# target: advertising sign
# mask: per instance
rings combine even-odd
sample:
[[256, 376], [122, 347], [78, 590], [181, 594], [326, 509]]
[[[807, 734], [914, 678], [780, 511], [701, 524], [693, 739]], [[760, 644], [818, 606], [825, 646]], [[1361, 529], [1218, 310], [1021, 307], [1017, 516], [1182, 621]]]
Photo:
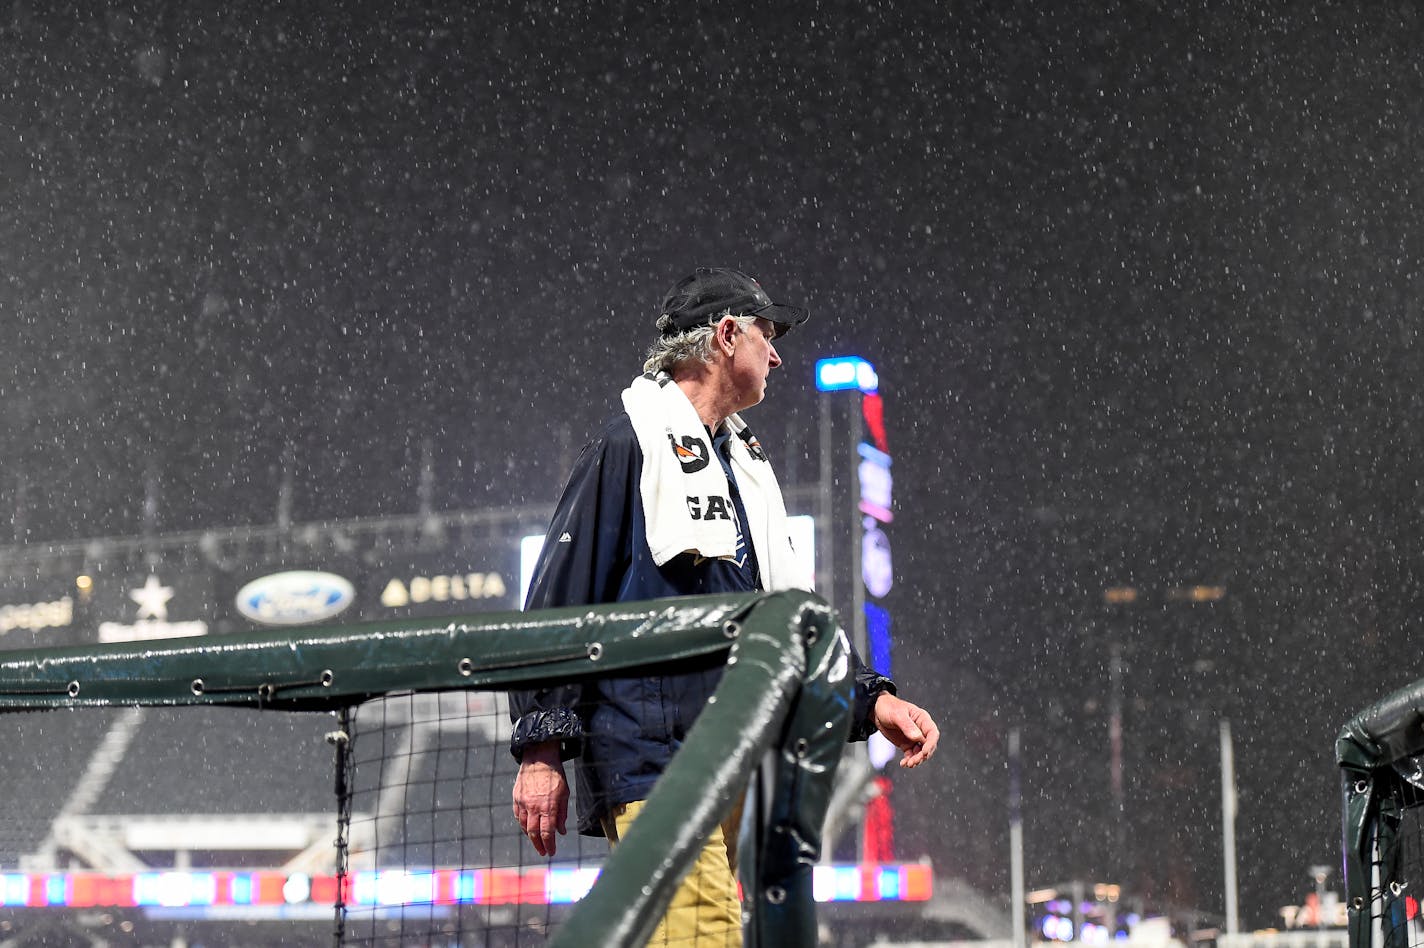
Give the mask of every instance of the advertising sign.
[[353, 557], [312, 555], [269, 560], [240, 567], [224, 576], [217, 599], [222, 609], [219, 632], [241, 632], [360, 621], [356, 608], [359, 568]]
[[165, 568], [160, 565], [147, 572], [94, 577], [92, 601], [99, 642], [112, 643], [200, 636], [209, 633], [208, 617], [211, 613], [211, 580], [206, 573], [181, 572], [175, 568]]
[[88, 627], [87, 586], [81, 589], [73, 575], [40, 576], [31, 572], [16, 571], [0, 579], [0, 650], [75, 644], [83, 640]]
[[355, 588], [349, 580], [335, 573], [313, 570], [286, 570], [259, 577], [245, 584], [236, 594], [235, 605], [239, 613], [248, 619], [261, 625], [280, 626], [317, 624], [337, 616], [350, 607], [355, 598]]
[[464, 548], [393, 556], [387, 562], [365, 569], [358, 607], [363, 617], [374, 619], [456, 615], [517, 609], [519, 549], [516, 538], [500, 538], [483, 549]]

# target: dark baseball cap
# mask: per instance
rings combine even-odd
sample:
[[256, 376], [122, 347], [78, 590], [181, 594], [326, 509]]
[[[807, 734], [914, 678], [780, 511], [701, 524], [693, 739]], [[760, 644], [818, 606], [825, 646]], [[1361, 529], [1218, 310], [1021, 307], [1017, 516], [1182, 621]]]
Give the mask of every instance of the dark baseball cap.
[[772, 301], [756, 280], [739, 271], [726, 268], [699, 267], [691, 274], [678, 281], [666, 295], [660, 313], [669, 318], [662, 332], [669, 334], [707, 325], [712, 317], [725, 312], [735, 316], [750, 315], [767, 319], [776, 325], [778, 337], [793, 327], [805, 322], [809, 314], [805, 309]]

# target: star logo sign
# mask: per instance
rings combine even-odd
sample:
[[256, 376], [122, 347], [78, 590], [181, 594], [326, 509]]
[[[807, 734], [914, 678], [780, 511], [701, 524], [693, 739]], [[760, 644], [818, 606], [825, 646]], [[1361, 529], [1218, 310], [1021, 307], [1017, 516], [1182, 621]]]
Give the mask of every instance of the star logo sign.
[[164, 586], [156, 576], [150, 575], [142, 588], [132, 590], [128, 595], [138, 606], [136, 619], [150, 618], [160, 621], [167, 621], [167, 604], [174, 594], [174, 589], [168, 586]]

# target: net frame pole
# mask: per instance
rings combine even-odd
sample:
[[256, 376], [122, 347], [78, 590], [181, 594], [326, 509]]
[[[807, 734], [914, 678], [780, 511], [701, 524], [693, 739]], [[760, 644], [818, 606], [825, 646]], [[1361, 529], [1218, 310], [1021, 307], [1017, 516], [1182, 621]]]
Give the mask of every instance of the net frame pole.
[[584, 945], [632, 946], [645, 944], [708, 836], [728, 813], [760, 762], [765, 761], [769, 786], [747, 800], [762, 816], [759, 838], [743, 838], [739, 869], [753, 912], [744, 943], [749, 947], [815, 945], [817, 932], [811, 877], [820, 852], [820, 832], [849, 723], [852, 682], [848, 642], [825, 602], [805, 593], [776, 593], [761, 599], [729, 633], [737, 638], [720, 685], [634, 823], [611, 854], [592, 889], [552, 941], [551, 948], [573, 948]]
[[1337, 763], [1342, 773], [1342, 858], [1347, 900], [1348, 935], [1350, 948], [1382, 948], [1392, 937], [1382, 932], [1379, 924], [1390, 925], [1384, 917], [1395, 908], [1397, 894], [1390, 891], [1396, 869], [1390, 864], [1400, 820], [1403, 779], [1393, 767], [1398, 761], [1424, 753], [1424, 679], [1391, 693], [1360, 712], [1343, 727], [1335, 743]]
[[353, 792], [349, 780], [352, 768], [350, 732], [351, 724], [351, 710], [343, 707], [338, 713], [338, 728], [327, 735], [327, 739], [334, 749], [334, 793], [337, 803], [337, 835], [335, 840], [337, 889], [333, 908], [334, 914], [333, 944], [338, 948], [344, 943], [350, 878], [350, 845], [349, 831], [352, 815]]
[[696, 658], [714, 660], [731, 646], [722, 629], [767, 594], [746, 593], [687, 597], [644, 602], [444, 618], [399, 620], [222, 636], [7, 651], [0, 651], [0, 712], [126, 706], [233, 706], [296, 711], [330, 711], [395, 692], [514, 688], [546, 685]]
[[754, 893], [753, 914], [745, 943], [752, 948], [776, 948], [780, 946], [814, 946], [819, 938], [813, 887], [814, 868], [821, 858], [822, 831], [834, 792], [836, 770], [842, 759], [849, 729], [854, 682], [850, 667], [850, 646], [844, 632], [835, 624], [831, 610], [803, 598], [799, 608], [803, 631], [798, 644], [793, 634], [789, 644], [804, 647], [805, 659], [797, 693], [791, 696], [790, 716], [773, 748], [766, 752], [766, 769], [772, 771], [770, 818], [756, 824], [764, 834], [759, 846], [748, 847], [758, 860], [741, 873], [746, 888]]

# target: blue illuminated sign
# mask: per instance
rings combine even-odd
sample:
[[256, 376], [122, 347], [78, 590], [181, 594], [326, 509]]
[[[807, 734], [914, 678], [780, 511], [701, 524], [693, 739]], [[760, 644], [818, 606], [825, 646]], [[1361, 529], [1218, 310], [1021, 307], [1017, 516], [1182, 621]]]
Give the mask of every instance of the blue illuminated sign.
[[816, 364], [816, 383], [819, 391], [859, 390], [863, 393], [872, 394], [878, 390], [878, 376], [872, 364], [856, 355], [818, 360]]
[[892, 676], [892, 654], [891, 617], [888, 611], [874, 604], [868, 602], [863, 605], [866, 621], [867, 640], [872, 667], [886, 676]]

